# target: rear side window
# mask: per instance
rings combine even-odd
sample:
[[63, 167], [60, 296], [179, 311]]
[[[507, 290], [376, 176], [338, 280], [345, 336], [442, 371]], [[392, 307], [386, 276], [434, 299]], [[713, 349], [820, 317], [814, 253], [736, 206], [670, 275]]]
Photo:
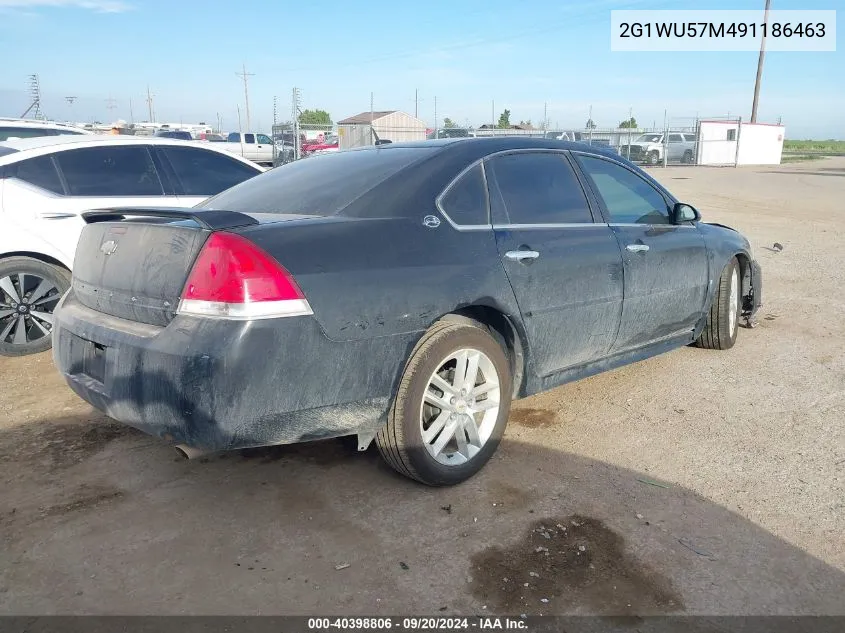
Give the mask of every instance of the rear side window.
[[9, 127], [0, 127], [0, 141], [4, 141], [10, 139], [21, 139], [56, 135], [56, 132], [52, 129], [47, 128]]
[[260, 171], [235, 159], [212, 151], [189, 147], [163, 147], [159, 149], [166, 156], [182, 186], [182, 193], [186, 195], [211, 196], [242, 182], [258, 174]]
[[11, 168], [11, 175], [18, 179], [51, 192], [59, 194], [64, 194], [64, 190], [58, 173], [50, 156], [42, 156], [34, 158], [28, 159], [15, 164]]
[[591, 223], [592, 218], [584, 192], [565, 156], [555, 153], [531, 152], [501, 155], [492, 158], [488, 164], [494, 178], [494, 182], [510, 224], [538, 224]]
[[75, 149], [57, 153], [56, 157], [69, 189], [69, 196], [164, 196], [162, 185], [147, 148], [143, 146], [116, 146]]
[[[272, 213], [329, 216], [338, 214], [351, 203], [385, 180], [411, 165], [432, 155], [437, 148], [389, 148], [354, 150], [314, 156], [275, 168], [257, 177], [225, 191], [211, 199], [200, 204], [198, 208], [220, 209], [250, 213]], [[382, 213], [390, 214], [390, 210], [374, 208], [372, 212], [375, 218]]]
[[457, 225], [467, 226], [488, 225], [489, 221], [487, 188], [481, 164], [479, 163], [464, 174], [451, 185], [439, 201], [441, 210]]

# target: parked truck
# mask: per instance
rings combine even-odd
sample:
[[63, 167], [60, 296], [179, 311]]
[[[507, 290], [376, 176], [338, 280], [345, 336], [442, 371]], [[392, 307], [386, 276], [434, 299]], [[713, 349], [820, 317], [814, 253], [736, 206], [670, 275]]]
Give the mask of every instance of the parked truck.
[[231, 132], [228, 136], [225, 142], [218, 145], [227, 151], [241, 156], [256, 163], [264, 165], [272, 165], [274, 158], [274, 144], [272, 140], [268, 135], [257, 133], [247, 133]]

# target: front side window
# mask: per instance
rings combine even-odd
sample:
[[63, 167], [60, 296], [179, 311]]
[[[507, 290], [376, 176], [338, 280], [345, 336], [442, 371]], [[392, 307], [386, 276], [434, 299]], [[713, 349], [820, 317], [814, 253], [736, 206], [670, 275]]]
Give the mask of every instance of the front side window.
[[257, 136], [257, 140], [259, 144], [272, 144], [272, 141], [269, 136], [262, 134], [258, 134]]
[[588, 223], [592, 220], [585, 194], [566, 158], [560, 153], [529, 152], [495, 156], [487, 162], [510, 224], [543, 224]]
[[76, 149], [57, 153], [56, 157], [69, 189], [69, 196], [164, 196], [162, 185], [147, 148], [143, 146], [116, 145], [99, 147]]
[[456, 225], [470, 226], [489, 225], [487, 188], [481, 164], [479, 163], [465, 173], [453, 184], [449, 188], [440, 200], [441, 209]]
[[58, 194], [63, 194], [64, 192], [62, 184], [52, 159], [50, 156], [42, 156], [22, 161], [11, 166], [11, 176], [27, 183]]
[[177, 147], [165, 146], [160, 149], [168, 159], [182, 187], [182, 193], [186, 195], [209, 196], [214, 195], [262, 172], [257, 169], [235, 159], [213, 151], [190, 147]]
[[611, 223], [638, 224], [671, 224], [671, 218], [667, 203], [661, 194], [645, 180], [628, 169], [608, 160], [586, 155], [578, 155], [577, 160], [592, 183], [598, 196], [602, 199], [610, 217]]

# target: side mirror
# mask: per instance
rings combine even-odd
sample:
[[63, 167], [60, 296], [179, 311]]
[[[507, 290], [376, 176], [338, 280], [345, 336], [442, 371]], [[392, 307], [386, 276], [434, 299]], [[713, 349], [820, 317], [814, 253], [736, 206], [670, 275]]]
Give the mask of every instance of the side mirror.
[[385, 139], [379, 139], [375, 141], [375, 145], [379, 146], [380, 145], [391, 144], [392, 142], [391, 140]]
[[701, 220], [701, 215], [695, 208], [690, 205], [683, 203], [678, 203], [673, 206], [672, 218], [673, 224], [682, 224], [688, 222], [698, 221]]

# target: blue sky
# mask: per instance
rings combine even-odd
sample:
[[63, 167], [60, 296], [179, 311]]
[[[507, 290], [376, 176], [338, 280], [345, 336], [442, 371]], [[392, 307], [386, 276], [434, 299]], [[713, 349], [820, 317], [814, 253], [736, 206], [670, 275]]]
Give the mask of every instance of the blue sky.
[[[504, 107], [511, 111], [511, 120], [542, 121], [545, 103], [551, 125], [582, 127], [591, 105], [598, 126], [613, 126], [626, 117], [630, 107], [641, 125], [661, 124], [666, 109], [671, 121], [726, 114], [750, 116], [757, 53], [702, 53], [610, 52], [610, 9], [759, 9], [764, 1], [622, 0], [583, 2], [536, 0], [508, 3], [492, 0], [430, 0], [426, 2], [324, 0], [290, 1], [100, 0], [0, 0], [0, 116], [18, 116], [27, 107], [26, 75], [39, 73], [45, 114], [58, 119], [111, 121], [130, 118], [130, 98], [135, 121], [147, 119], [146, 88], [149, 83], [158, 121], [214, 122], [220, 114], [225, 129], [237, 129], [237, 106], [243, 111], [243, 85], [236, 73], [244, 62], [252, 76], [249, 85], [253, 129], [268, 131], [273, 119], [273, 97], [278, 97], [279, 120], [289, 119], [291, 87], [301, 88], [303, 107], [327, 109], [335, 120], [369, 109], [372, 91], [375, 110], [399, 109], [414, 113], [414, 90], [419, 90], [419, 116], [433, 125], [435, 95], [438, 117], [479, 125], [490, 121], [493, 100], [497, 116]], [[845, 138], [845, 56], [839, 39], [836, 53], [767, 53], [762, 86], [759, 121], [773, 122], [782, 117], [790, 138]], [[845, 0], [772, 0], [774, 9], [845, 9]], [[78, 97], [71, 107], [63, 97]], [[114, 99], [115, 109], [107, 109], [108, 98]]]

